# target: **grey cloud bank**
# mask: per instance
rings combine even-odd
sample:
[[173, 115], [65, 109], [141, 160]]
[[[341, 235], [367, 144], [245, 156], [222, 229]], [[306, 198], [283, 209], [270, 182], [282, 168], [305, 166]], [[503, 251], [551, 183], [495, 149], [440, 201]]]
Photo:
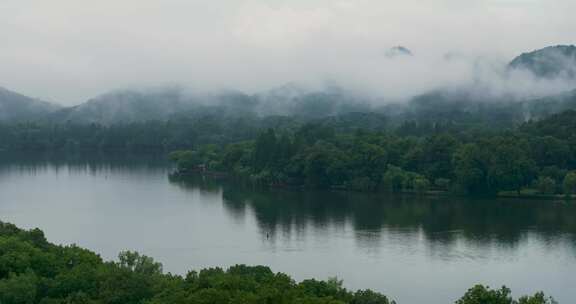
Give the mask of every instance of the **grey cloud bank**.
[[[68, 105], [77, 104], [111, 89], [175, 84], [206, 90], [231, 88], [252, 92], [276, 87], [289, 82], [297, 82], [320, 87], [326, 80], [344, 84], [350, 88], [396, 100], [416, 95], [437, 87], [479, 85], [494, 94], [516, 94], [534, 96], [568, 89], [572, 83], [536, 80], [524, 73], [506, 74], [503, 69], [506, 63], [520, 53], [550, 45], [575, 43], [576, 20], [569, 15], [576, 10], [576, 2], [569, 0], [478, 0], [466, 1], [444, 0], [418, 1], [335, 0], [258, 1], [252, 0], [229, 1], [133, 0], [116, 1], [106, 0], [89, 2], [68, 0], [39, 1], [27, 0], [5, 0], [0, 3], [0, 85], [30, 95]], [[416, 56], [388, 58], [384, 55], [387, 49], [399, 45], [407, 46]]]

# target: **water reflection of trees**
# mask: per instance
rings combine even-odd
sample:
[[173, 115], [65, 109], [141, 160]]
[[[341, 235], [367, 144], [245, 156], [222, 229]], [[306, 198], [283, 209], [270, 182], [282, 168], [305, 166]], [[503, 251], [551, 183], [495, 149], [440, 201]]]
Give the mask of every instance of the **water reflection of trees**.
[[566, 203], [512, 200], [465, 200], [460, 198], [400, 196], [336, 192], [330, 192], [271, 190], [258, 190], [240, 186], [231, 182], [219, 182], [208, 179], [193, 179], [185, 182], [181, 181], [177, 182], [184, 187], [223, 192], [223, 205], [232, 217], [243, 217], [247, 209], [252, 210], [261, 231], [274, 237], [277, 233], [305, 233], [306, 229], [313, 228], [317, 234], [328, 227], [335, 228], [348, 224], [354, 229], [357, 240], [361, 246], [377, 246], [382, 235], [393, 231], [396, 237], [409, 238], [417, 238], [423, 236], [432, 249], [453, 246], [459, 242], [465, 242], [467, 246], [487, 247], [496, 246], [501, 249], [514, 249], [529, 236], [538, 238], [543, 242], [551, 245], [568, 240], [571, 245], [576, 247], [576, 205]]
[[48, 153], [44, 154], [32, 153], [16, 153], [0, 152], [0, 174], [18, 171], [26, 173], [36, 173], [49, 170], [58, 171], [67, 170], [73, 173], [81, 173], [88, 172], [91, 174], [120, 172], [133, 174], [146, 173], [160, 173], [165, 174], [169, 169], [167, 161], [164, 155], [156, 154], [134, 154], [120, 153], [116, 154], [82, 153]]

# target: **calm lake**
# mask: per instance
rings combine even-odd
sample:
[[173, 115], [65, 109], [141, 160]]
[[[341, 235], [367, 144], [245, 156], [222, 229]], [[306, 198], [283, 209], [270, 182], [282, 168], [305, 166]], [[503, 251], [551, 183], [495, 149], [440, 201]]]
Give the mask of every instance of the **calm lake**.
[[348, 288], [370, 288], [386, 294], [402, 304], [452, 303], [470, 287], [478, 283], [498, 287], [505, 284], [517, 295], [543, 290], [561, 303], [573, 303], [576, 295], [576, 204], [520, 200], [474, 200], [329, 192], [265, 191], [242, 187], [231, 182], [206, 180], [199, 178], [185, 182], [169, 180], [170, 167], [163, 160], [146, 157], [44, 159], [0, 154], [0, 220], [13, 223], [24, 228], [42, 228], [51, 242], [77, 245], [99, 252], [105, 259], [114, 259], [120, 250], [137, 250], [163, 263], [165, 271], [182, 274], [189, 270], [213, 266], [225, 267], [239, 263], [268, 265], [275, 271], [285, 272], [297, 279], [339, 277]]

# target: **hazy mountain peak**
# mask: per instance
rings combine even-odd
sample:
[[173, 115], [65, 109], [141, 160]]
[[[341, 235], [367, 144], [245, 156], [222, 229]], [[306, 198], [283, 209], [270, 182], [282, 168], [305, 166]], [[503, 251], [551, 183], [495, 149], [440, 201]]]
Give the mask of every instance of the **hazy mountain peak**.
[[572, 45], [558, 45], [556, 46], [551, 46], [530, 52], [522, 54], [510, 62], [509, 66], [514, 69], [520, 69], [527, 70], [534, 74], [535, 76], [545, 78], [576, 78], [576, 46]]
[[57, 105], [26, 96], [16, 92], [0, 87], [0, 121], [20, 121], [35, 120], [61, 108]]
[[393, 58], [401, 56], [413, 56], [413, 53], [407, 48], [403, 46], [395, 46], [386, 51], [385, 55], [389, 58]]
[[176, 113], [184, 109], [183, 105], [190, 102], [180, 88], [167, 88], [144, 90], [117, 90], [106, 93], [89, 100], [87, 102], [75, 107], [66, 109], [58, 113], [61, 119], [77, 122], [110, 124], [117, 123], [128, 123], [140, 121], [155, 120], [164, 120]]

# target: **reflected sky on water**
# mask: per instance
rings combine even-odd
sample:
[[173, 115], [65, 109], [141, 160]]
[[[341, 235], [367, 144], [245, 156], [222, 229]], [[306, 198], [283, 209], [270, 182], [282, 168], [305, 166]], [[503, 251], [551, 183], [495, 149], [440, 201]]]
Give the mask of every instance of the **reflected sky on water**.
[[274, 270], [288, 273], [297, 279], [339, 277], [351, 288], [371, 288], [382, 292], [403, 303], [451, 303], [473, 285], [479, 283], [497, 287], [506, 284], [518, 295], [543, 290], [565, 304], [576, 298], [573, 279], [576, 268], [576, 204], [528, 200], [465, 200], [460, 198], [401, 196], [336, 192], [275, 190], [255, 189], [234, 181], [219, 181], [198, 177], [181, 180], [169, 179], [171, 169], [162, 157], [136, 156], [127, 155], [115, 157], [81, 156], [59, 159], [52, 157], [32, 157], [0, 155], [0, 219], [27, 228], [40, 227], [51, 242], [66, 244], [74, 243], [101, 253], [104, 258], [113, 259], [120, 250], [133, 249], [151, 256], [164, 264], [166, 271], [184, 274], [187, 270], [213, 266], [227, 266], [239, 263], [270, 265]]

